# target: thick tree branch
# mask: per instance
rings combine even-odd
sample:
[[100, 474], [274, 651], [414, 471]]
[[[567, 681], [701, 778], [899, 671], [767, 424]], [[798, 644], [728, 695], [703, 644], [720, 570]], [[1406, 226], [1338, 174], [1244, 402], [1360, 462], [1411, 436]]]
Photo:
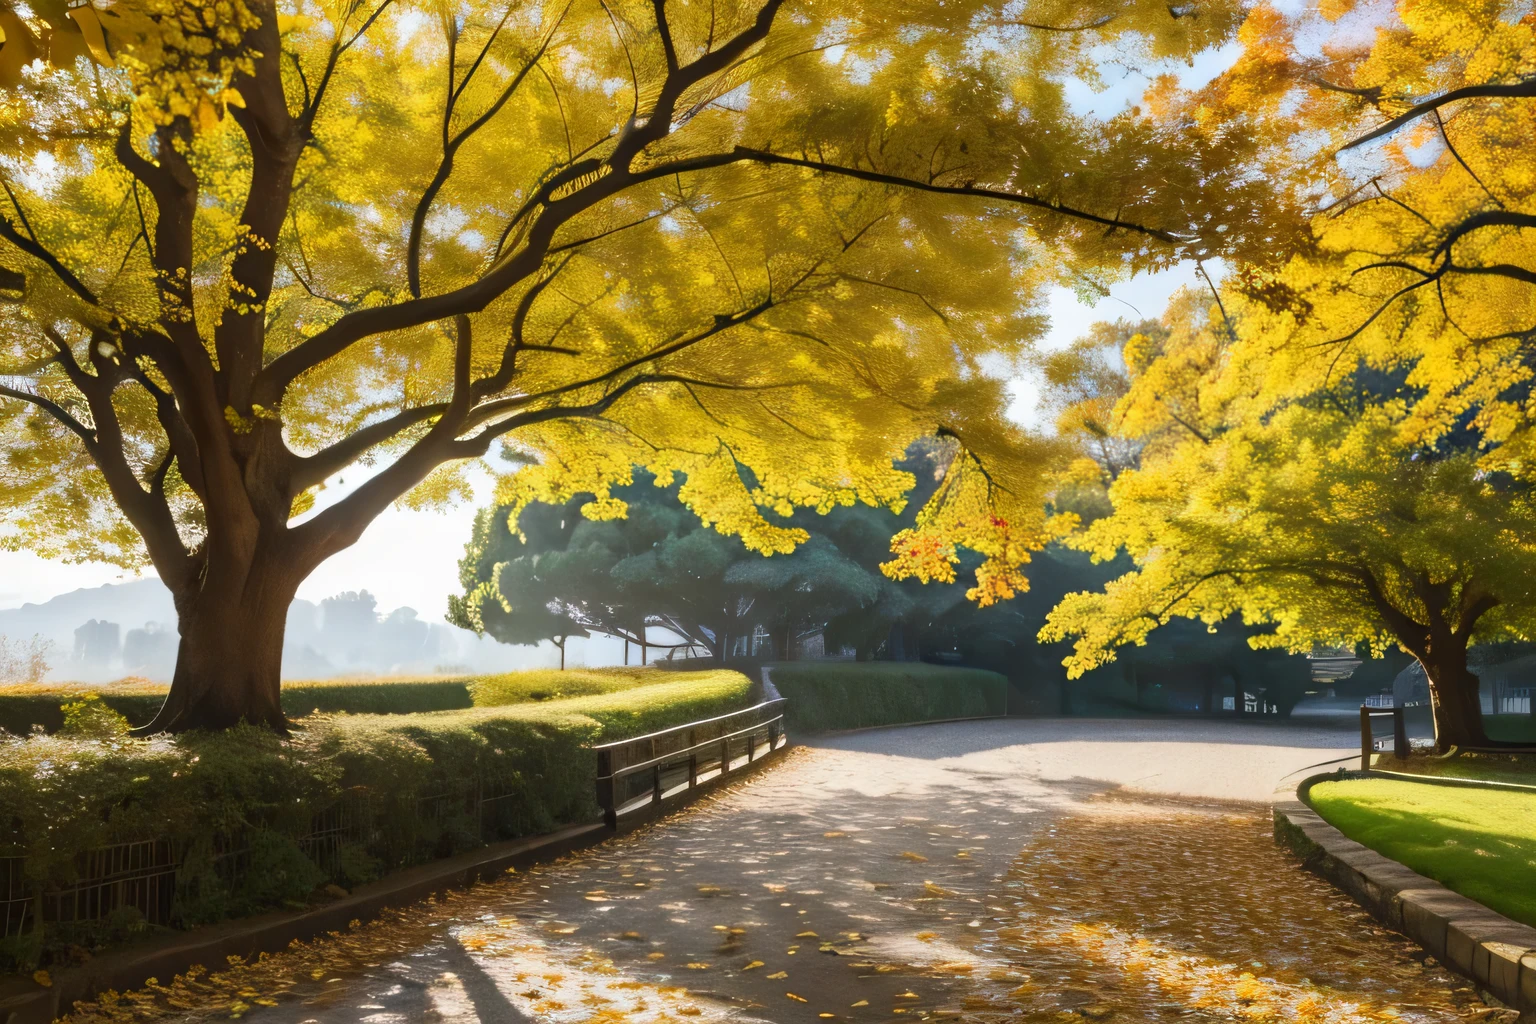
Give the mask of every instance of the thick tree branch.
[[46, 397], [0, 384], [0, 398], [8, 398], [24, 402], [40, 409], [79, 437], [85, 444], [88, 452], [92, 452], [96, 443], [95, 434], [61, 406]]
[[259, 6], [260, 25], [249, 40], [256, 55], [252, 74], [238, 74], [232, 83], [243, 98], [244, 106], [232, 106], [229, 112], [246, 137], [253, 163], [240, 220], [244, 235], [236, 239], [235, 254], [230, 266], [231, 283], [224, 310], [213, 336], [226, 403], [244, 409], [249, 401], [248, 387], [260, 369], [265, 331], [264, 312], [270, 297], [278, 258], [277, 241], [288, 216], [298, 162], [306, 140], [289, 111], [282, 81], [281, 64], [282, 45], [278, 34], [276, 4], [267, 0]]
[[0, 237], [10, 242], [22, 251], [44, 263], [62, 283], [84, 301], [94, 307], [99, 303], [94, 293], [50, 251], [33, 238], [19, 231], [10, 219], [0, 213]]
[[1536, 98], [1536, 77], [1515, 83], [1492, 83], [1470, 86], [1452, 90], [1416, 104], [1403, 114], [1393, 118], [1378, 128], [1350, 142], [1341, 148], [1339, 152], [1347, 151], [1394, 132], [1415, 119], [1449, 104], [1465, 99], [1488, 98]]
[[1103, 226], [1140, 233], [1170, 244], [1184, 244], [1195, 240], [1195, 236], [1174, 233], [1136, 223], [1091, 213], [1061, 203], [1024, 194], [976, 186], [946, 186], [862, 168], [842, 166], [824, 161], [784, 155], [738, 146], [733, 155], [740, 159], [764, 164], [800, 167], [835, 175], [928, 193], [982, 198], [1041, 210]]
[[293, 490], [301, 492], [320, 483], [354, 463], [369, 450], [394, 438], [411, 428], [443, 414], [448, 408], [447, 403], [436, 403], [403, 410], [387, 418], [360, 428], [345, 438], [307, 457], [294, 459]]
[[475, 409], [466, 422], [468, 426], [483, 422], [497, 415], [525, 407], [536, 402], [603, 384], [635, 369], [691, 347], [738, 324], [748, 322], [774, 306], [776, 302], [770, 299], [735, 314], [717, 314], [712, 325], [705, 329], [668, 342], [645, 354], [615, 365], [605, 372], [532, 394], [514, 396], [486, 403]]
[[1525, 213], [1500, 209], [1502, 210], [1484, 211], [1467, 217], [1450, 230], [1432, 251], [1432, 257], [1438, 259], [1448, 255], [1455, 244], [1468, 235], [1487, 227], [1513, 227], [1521, 229], [1529, 229], [1536, 228], [1536, 214]]

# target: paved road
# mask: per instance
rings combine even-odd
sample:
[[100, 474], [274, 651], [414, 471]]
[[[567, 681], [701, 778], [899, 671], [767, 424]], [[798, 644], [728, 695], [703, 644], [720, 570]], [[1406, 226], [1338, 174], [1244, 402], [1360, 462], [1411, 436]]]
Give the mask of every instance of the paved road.
[[1346, 754], [1356, 739], [1348, 729], [1157, 721], [1010, 720], [918, 727], [830, 737], [789, 753], [780, 765], [673, 816], [586, 853], [208, 980], [137, 997], [135, 1013], [189, 1021], [240, 1013], [261, 1024], [591, 1022], [902, 1020], [945, 1018], [975, 1021], [1448, 1021], [1488, 1010], [1412, 946], [1375, 926], [1348, 901], [1286, 860], [1272, 844], [1265, 801], [1282, 774]]

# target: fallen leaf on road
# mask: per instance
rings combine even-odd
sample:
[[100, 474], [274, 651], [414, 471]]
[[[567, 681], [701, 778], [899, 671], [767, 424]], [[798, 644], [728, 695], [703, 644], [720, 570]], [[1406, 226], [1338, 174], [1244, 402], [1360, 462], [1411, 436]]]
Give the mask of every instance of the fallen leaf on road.
[[928, 857], [912, 851], [904, 851], [899, 855], [904, 859], [916, 862], [927, 862]]
[[745, 966], [742, 970], [750, 970], [758, 968], [765, 965], [762, 961], [754, 960]]
[[788, 977], [787, 972], [785, 971], [780, 971], [766, 976], [771, 980], [780, 980]]
[[787, 998], [804, 1003], [808, 1002], [808, 1000], [794, 993], [786, 993]]

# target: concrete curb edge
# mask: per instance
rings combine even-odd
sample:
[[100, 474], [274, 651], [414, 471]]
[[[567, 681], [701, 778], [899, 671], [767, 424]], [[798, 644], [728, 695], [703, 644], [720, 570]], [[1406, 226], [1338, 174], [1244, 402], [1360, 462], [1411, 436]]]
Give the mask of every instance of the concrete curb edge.
[[353, 920], [369, 922], [387, 909], [408, 905], [447, 891], [464, 888], [595, 845], [683, 807], [720, 786], [748, 779], [795, 746], [786, 740], [783, 745], [735, 768], [729, 775], [710, 779], [657, 805], [647, 805], [621, 819], [616, 833], [600, 821], [570, 825], [551, 833], [501, 842], [392, 873], [377, 881], [356, 888], [347, 898], [294, 913], [280, 911], [177, 933], [115, 951], [53, 975], [51, 987], [44, 988], [25, 977], [0, 978], [0, 1024], [51, 1024], [79, 1003], [107, 990], [126, 991], [142, 988], [149, 978], [169, 979], [198, 964], [218, 969], [232, 957], [249, 958], [286, 949], [294, 941], [308, 941], [333, 932], [345, 932]]
[[1536, 1010], [1536, 929], [1512, 920], [1352, 840], [1322, 818], [1305, 800], [1314, 783], [1371, 777], [1376, 773], [1340, 771], [1313, 775], [1277, 790], [1272, 801], [1275, 840], [1297, 854], [1305, 867], [1347, 893], [1384, 925], [1410, 938], [1451, 969], [1506, 1006], [1528, 1014]]

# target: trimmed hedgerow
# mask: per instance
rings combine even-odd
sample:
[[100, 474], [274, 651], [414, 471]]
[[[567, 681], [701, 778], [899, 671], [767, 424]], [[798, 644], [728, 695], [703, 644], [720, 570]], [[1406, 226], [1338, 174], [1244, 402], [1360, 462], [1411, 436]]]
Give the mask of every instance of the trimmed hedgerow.
[[[541, 832], [596, 816], [594, 742], [641, 734], [742, 708], [752, 696], [752, 683], [736, 672], [711, 672], [606, 693], [538, 702], [405, 715], [318, 715], [305, 720], [289, 740], [255, 727], [133, 741], [126, 736], [127, 723], [98, 698], [72, 702], [58, 734], [0, 740], [0, 856], [24, 856], [28, 883], [37, 889], [64, 889], [78, 880], [81, 853], [121, 843], [158, 840], [174, 851], [178, 865], [173, 923], [188, 926], [303, 902], [328, 881], [349, 887], [395, 869], [502, 839]], [[53, 926], [0, 941], [0, 969], [32, 969], [72, 943], [92, 947], [129, 936], [143, 923], [116, 920], [84, 926]], [[319, 842], [319, 832], [345, 821], [338, 840]]]
[[553, 669], [531, 670], [475, 678], [468, 687], [475, 706], [497, 706], [618, 692], [642, 686], [680, 682], [696, 683], [739, 675], [728, 671], [664, 671], [654, 667], [626, 667], [618, 668], [557, 670]]
[[168, 686], [144, 681], [126, 681], [102, 686], [68, 683], [22, 684], [0, 687], [0, 729], [14, 735], [28, 735], [38, 726], [48, 733], [57, 732], [64, 724], [62, 705], [93, 694], [98, 696], [102, 703], [135, 724], [148, 723], [164, 701]]
[[998, 716], [1006, 713], [1007, 678], [999, 674], [977, 669], [899, 662], [787, 662], [771, 666], [771, 679], [781, 694], [789, 699], [785, 718], [789, 728], [816, 732], [969, 717]]
[[344, 712], [352, 714], [401, 714], [465, 709], [472, 706], [471, 690], [477, 678], [469, 675], [426, 679], [404, 678], [339, 679], [304, 681], [284, 681], [280, 698], [285, 711], [291, 718], [318, 712]]
[[[461, 709], [472, 706], [470, 691], [476, 677], [464, 676], [435, 679], [344, 679], [284, 682], [282, 689], [282, 705], [290, 717], [326, 712], [398, 714]], [[92, 693], [135, 726], [149, 722], [164, 701], [168, 686], [144, 681], [126, 681], [99, 686], [70, 683], [26, 684], [0, 687], [0, 728], [15, 735], [28, 735], [36, 725], [51, 734], [63, 726], [62, 705]]]

